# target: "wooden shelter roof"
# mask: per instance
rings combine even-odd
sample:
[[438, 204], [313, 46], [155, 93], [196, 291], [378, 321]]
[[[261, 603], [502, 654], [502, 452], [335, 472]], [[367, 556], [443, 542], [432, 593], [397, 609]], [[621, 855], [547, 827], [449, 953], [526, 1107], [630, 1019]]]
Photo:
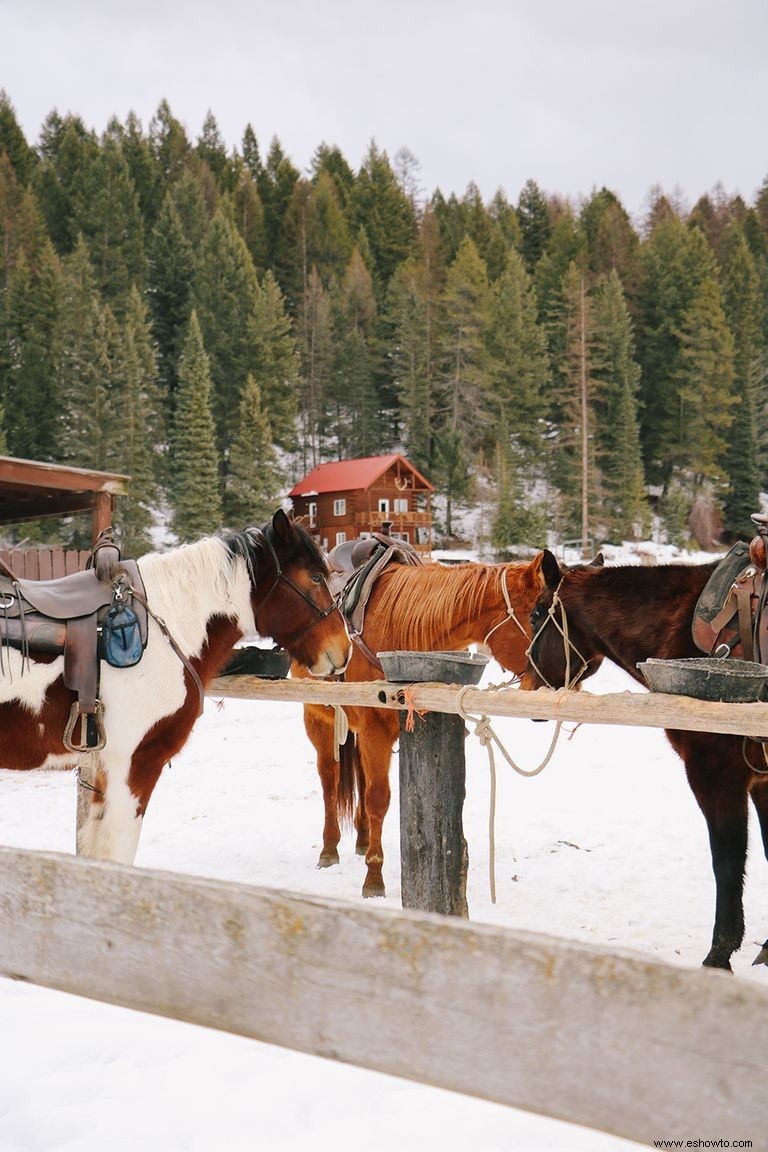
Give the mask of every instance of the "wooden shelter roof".
[[0, 456], [0, 523], [10, 523], [49, 517], [60, 517], [80, 513], [92, 513], [95, 535], [109, 521], [115, 496], [127, 494], [130, 476]]

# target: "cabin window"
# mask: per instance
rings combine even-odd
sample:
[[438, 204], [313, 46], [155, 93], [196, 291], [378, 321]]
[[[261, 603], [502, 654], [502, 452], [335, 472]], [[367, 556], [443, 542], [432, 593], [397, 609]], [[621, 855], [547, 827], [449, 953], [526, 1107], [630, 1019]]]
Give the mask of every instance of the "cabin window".
[[335, 499], [333, 503], [333, 513], [337, 516], [341, 516], [346, 514], [346, 498], [341, 498], [339, 499]]
[[396, 532], [392, 531], [391, 534], [392, 538], [403, 541], [409, 543], [409, 531]]
[[346, 532], [341, 531], [336, 533], [335, 542], [337, 546], [346, 542], [347, 538]]
[[394, 513], [399, 514], [407, 513], [409, 510], [409, 503], [407, 498], [396, 498], [393, 502], [393, 507]]
[[308, 510], [309, 526], [314, 527], [316, 523], [317, 513], [317, 502], [308, 502]]

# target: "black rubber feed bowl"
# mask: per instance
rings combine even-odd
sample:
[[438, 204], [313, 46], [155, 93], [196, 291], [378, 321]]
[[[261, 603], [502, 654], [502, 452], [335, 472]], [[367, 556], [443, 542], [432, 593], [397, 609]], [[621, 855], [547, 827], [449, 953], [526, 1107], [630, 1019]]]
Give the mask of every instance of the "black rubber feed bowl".
[[432, 682], [462, 685], [477, 685], [490, 658], [486, 655], [463, 652], [430, 652], [390, 651], [377, 653], [388, 681], [397, 683], [424, 682]]
[[664, 693], [684, 695], [714, 702], [747, 703], [766, 699], [766, 684], [768, 680], [768, 666], [753, 662], [729, 658], [723, 659], [702, 657], [672, 660], [652, 659], [636, 664], [651, 690]]
[[231, 675], [251, 675], [266, 679], [282, 679], [287, 677], [290, 667], [291, 659], [289, 653], [280, 648], [266, 649], [255, 646], [245, 646], [234, 650], [230, 659], [218, 675], [224, 676]]

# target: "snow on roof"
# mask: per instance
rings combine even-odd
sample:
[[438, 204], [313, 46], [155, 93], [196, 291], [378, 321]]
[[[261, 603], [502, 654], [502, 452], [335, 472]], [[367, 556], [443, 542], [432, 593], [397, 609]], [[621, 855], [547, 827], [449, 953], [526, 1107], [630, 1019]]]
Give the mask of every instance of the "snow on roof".
[[422, 487], [430, 491], [434, 491], [433, 485], [421, 475], [405, 457], [397, 453], [381, 456], [361, 458], [318, 465], [302, 480], [296, 484], [290, 492], [290, 496], [304, 496], [331, 492], [367, 489], [379, 479], [391, 466], [400, 461], [406, 470], [418, 478]]

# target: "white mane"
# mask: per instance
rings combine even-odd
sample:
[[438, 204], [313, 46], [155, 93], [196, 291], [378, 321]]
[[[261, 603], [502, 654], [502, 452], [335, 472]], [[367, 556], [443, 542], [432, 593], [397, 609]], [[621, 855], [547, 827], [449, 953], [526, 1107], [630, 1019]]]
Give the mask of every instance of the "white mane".
[[230, 552], [225, 542], [219, 537], [206, 537], [195, 543], [181, 546], [168, 553], [152, 553], [142, 558], [139, 563], [150, 609], [164, 620], [175, 641], [188, 656], [200, 655], [205, 639], [207, 622], [213, 615], [223, 615], [233, 618], [244, 635], [256, 632], [256, 627], [251, 606], [251, 585], [244, 561]]

